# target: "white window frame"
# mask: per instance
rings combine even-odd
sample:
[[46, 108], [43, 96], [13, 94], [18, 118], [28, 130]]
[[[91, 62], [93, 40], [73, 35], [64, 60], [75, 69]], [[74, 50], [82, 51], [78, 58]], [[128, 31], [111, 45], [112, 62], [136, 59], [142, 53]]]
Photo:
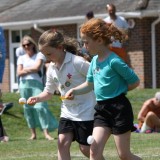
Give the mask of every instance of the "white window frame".
[[[20, 45], [21, 40], [23, 36], [23, 34], [22, 36], [23, 30], [31, 30], [27, 28], [24, 29], [13, 29], [9, 31], [9, 42], [10, 46], [9, 51], [10, 63], [10, 67], [9, 65], [10, 69], [10, 91], [13, 92], [17, 91], [18, 89], [18, 83], [14, 80], [18, 77], [15, 77], [16, 73], [15, 67], [17, 64], [17, 62], [15, 62], [14, 57], [14, 49], [19, 47]], [[20, 33], [20, 42], [14, 42], [13, 44], [12, 39], [12, 31], [19, 31]]]

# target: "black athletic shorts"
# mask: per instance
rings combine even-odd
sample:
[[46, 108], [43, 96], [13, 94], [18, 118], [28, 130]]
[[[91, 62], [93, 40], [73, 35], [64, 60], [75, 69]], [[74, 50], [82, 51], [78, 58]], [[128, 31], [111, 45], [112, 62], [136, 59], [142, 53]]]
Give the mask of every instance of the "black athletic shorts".
[[105, 126], [110, 128], [112, 133], [112, 134], [119, 135], [117, 134], [122, 134], [130, 130], [133, 131], [137, 130], [136, 129], [133, 124], [133, 120], [134, 118], [133, 114], [132, 107], [129, 101], [125, 96], [125, 94], [122, 94], [114, 98], [102, 101], [98, 101], [96, 106], [95, 107], [96, 112], [94, 116], [94, 127], [99, 126]]
[[92, 135], [93, 127], [93, 122], [95, 121], [73, 121], [65, 118], [61, 118], [59, 123], [58, 134], [69, 133], [67, 132], [72, 132], [74, 136], [73, 139], [73, 141], [77, 141], [79, 144], [86, 145], [90, 145], [87, 143], [87, 139], [89, 135]]

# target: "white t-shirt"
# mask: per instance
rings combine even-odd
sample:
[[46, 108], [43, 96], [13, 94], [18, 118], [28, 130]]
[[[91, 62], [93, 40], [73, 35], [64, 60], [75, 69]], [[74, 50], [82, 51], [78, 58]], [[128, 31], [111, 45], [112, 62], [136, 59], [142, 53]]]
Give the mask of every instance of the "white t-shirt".
[[[107, 23], [111, 23], [116, 27], [121, 30], [126, 30], [130, 27], [129, 26], [127, 22], [124, 17], [120, 16], [117, 16], [116, 20], [111, 19], [110, 16], [107, 17], [103, 20]], [[117, 41], [113, 41], [112, 46], [115, 47], [121, 48], [122, 46], [122, 45], [119, 40], [115, 40]]]
[[[35, 54], [31, 57], [27, 56], [27, 54], [25, 54], [19, 57], [17, 61], [17, 65], [21, 65], [19, 64], [23, 65], [23, 68], [31, 67], [35, 65], [37, 61], [37, 60], [42, 59], [44, 63], [46, 60], [46, 59], [44, 55], [40, 52], [36, 54]], [[28, 74], [24, 76], [20, 76], [20, 80], [33, 79], [40, 81], [42, 84], [42, 76], [40, 77], [38, 73], [30, 73], [32, 74]], [[41, 72], [43, 75], [43, 64], [41, 67]]]
[[16, 50], [16, 56], [18, 57], [25, 54], [25, 52], [23, 48], [22, 47], [18, 47]]
[[[68, 90], [81, 84], [86, 81], [86, 77], [90, 63], [83, 59], [82, 57], [76, 56], [68, 52], [67, 52], [63, 63], [60, 69], [58, 70], [55, 65], [55, 64], [51, 62], [48, 69], [47, 73], [47, 77], [46, 86], [44, 90], [48, 92], [53, 94], [57, 89], [59, 90], [61, 95], [65, 95], [65, 94]], [[94, 118], [94, 114], [95, 112], [94, 107], [96, 103], [95, 96], [93, 91], [89, 92], [89, 93], [81, 95], [76, 95], [74, 99], [75, 100], [63, 100], [61, 106], [61, 117], [69, 119], [75, 121], [84, 121], [93, 120]]]

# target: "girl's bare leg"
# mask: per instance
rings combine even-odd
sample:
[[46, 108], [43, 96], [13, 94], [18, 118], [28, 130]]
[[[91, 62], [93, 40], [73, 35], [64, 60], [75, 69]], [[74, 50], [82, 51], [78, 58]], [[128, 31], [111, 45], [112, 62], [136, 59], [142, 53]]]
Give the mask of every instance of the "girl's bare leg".
[[90, 150], [90, 160], [105, 160], [103, 156], [103, 152], [105, 145], [111, 134], [111, 132], [109, 128], [105, 127], [95, 127], [93, 130], [93, 136], [95, 140], [91, 145]]
[[43, 131], [46, 139], [49, 140], [54, 140], [54, 138], [50, 136], [48, 131], [49, 130], [45, 129]]
[[141, 160], [141, 158], [131, 153], [130, 148], [130, 142], [131, 132], [129, 131], [123, 134], [118, 135], [114, 135], [114, 139], [116, 144], [118, 154], [120, 159], [123, 160]]
[[72, 144], [73, 134], [71, 133], [66, 133], [62, 134], [59, 134], [58, 141], [58, 160], [71, 160], [70, 152], [71, 142]]
[[35, 128], [31, 128], [30, 131], [31, 129], [31, 135], [30, 140], [35, 140], [36, 138], [36, 132]]

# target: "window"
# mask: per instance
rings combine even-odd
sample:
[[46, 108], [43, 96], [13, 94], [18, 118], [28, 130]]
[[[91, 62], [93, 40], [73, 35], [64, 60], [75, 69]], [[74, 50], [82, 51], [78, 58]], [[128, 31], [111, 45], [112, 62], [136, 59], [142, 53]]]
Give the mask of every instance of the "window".
[[16, 50], [20, 45], [21, 39], [22, 39], [24, 35], [32, 33], [29, 31], [31, 30], [27, 30], [27, 29], [25, 30], [14, 30], [10, 32], [11, 34], [10, 33], [11, 38], [10, 47], [10, 72], [11, 70], [10, 74], [11, 72], [10, 77], [11, 75], [10, 80], [11, 78], [10, 84], [11, 88], [11, 92], [19, 90], [18, 89], [18, 80], [16, 71], [17, 69], [17, 63]]

